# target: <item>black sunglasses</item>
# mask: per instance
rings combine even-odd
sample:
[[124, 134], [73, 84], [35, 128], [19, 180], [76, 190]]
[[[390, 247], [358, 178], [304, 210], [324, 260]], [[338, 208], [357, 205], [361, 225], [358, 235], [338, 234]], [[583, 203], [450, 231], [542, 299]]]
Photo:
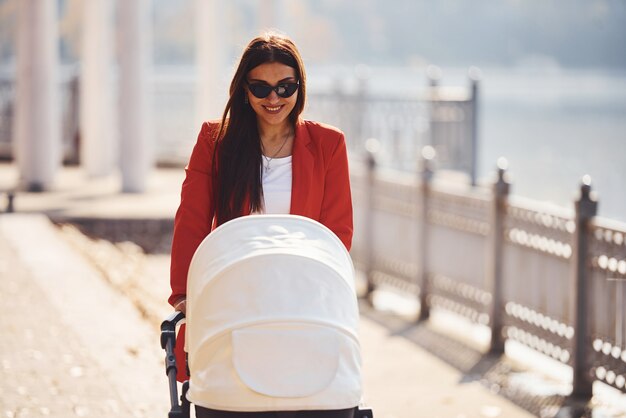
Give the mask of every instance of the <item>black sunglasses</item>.
[[286, 98], [291, 97], [297, 90], [300, 82], [284, 82], [286, 83], [281, 83], [275, 86], [271, 86], [267, 84], [261, 83], [248, 83], [248, 88], [251, 93], [256, 97], [261, 99], [266, 97], [270, 95], [272, 90], [276, 92], [279, 97]]

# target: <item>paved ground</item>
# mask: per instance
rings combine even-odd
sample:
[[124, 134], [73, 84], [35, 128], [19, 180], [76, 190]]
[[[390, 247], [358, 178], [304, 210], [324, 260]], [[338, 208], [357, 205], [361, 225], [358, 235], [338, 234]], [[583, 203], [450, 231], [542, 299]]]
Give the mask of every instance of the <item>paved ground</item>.
[[162, 370], [162, 357], [155, 328], [145, 321], [130, 300], [107, 283], [82, 255], [65, 242], [57, 230], [46, 218], [26, 215], [2, 215], [0, 219], [0, 288], [3, 295], [0, 318], [3, 337], [0, 341], [2, 363], [0, 397], [1, 412], [5, 417], [46, 416], [62, 417], [75, 416], [128, 416], [143, 417], [164, 416], [168, 398]]
[[[19, 194], [15, 200], [16, 215], [0, 215], [0, 325], [3, 337], [0, 341], [0, 417], [50, 416], [55, 417], [166, 416], [168, 396], [157, 332], [158, 321], [170, 310], [164, 301], [167, 290], [167, 256], [147, 256], [131, 244], [116, 245], [89, 239], [71, 227], [57, 228], [37, 213], [103, 216], [172, 216], [176, 207], [181, 171], [161, 170], [154, 176], [149, 193], [141, 195], [118, 194], [116, 180], [87, 181], [78, 170], [64, 170], [57, 192], [36, 194]], [[375, 410], [377, 418], [448, 417], [454, 418], [495, 417], [565, 416], [566, 408], [559, 408], [561, 398], [552, 396], [553, 404], [519, 393], [509, 381], [500, 380], [514, 367], [507, 360], [486, 358], [468, 346], [445, 336], [435, 323], [418, 326], [365, 307], [361, 324], [366, 400]], [[0, 190], [7, 190], [15, 179], [14, 166], [0, 164]]]

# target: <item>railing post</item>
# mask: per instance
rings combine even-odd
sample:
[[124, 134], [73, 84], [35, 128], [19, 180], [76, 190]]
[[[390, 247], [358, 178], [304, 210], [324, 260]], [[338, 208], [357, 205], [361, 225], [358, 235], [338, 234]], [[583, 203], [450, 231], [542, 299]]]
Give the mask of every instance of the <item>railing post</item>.
[[365, 273], [367, 282], [366, 293], [366, 299], [372, 303], [373, 292], [375, 289], [375, 285], [373, 276], [374, 268], [374, 231], [375, 227], [374, 208], [375, 193], [374, 189], [375, 185], [376, 159], [376, 155], [379, 149], [379, 142], [373, 138], [369, 138], [365, 144], [367, 171], [366, 178], [367, 183], [365, 229]]
[[418, 321], [422, 321], [429, 318], [430, 312], [428, 304], [429, 288], [429, 265], [428, 261], [429, 257], [428, 245], [429, 241], [428, 210], [428, 203], [433, 173], [433, 160], [435, 157], [435, 150], [432, 146], [427, 146], [422, 149], [421, 157], [422, 159], [422, 168], [420, 172], [420, 179], [419, 188], [421, 208], [419, 243], [419, 261], [420, 267], [419, 277], [420, 283], [419, 287], [420, 311]]
[[442, 76], [442, 72], [440, 68], [431, 64], [426, 71], [426, 75], [428, 79], [429, 90], [428, 99], [428, 110], [429, 134], [428, 141], [430, 146], [435, 147], [439, 146], [440, 127], [438, 112], [439, 88], [440, 80]]
[[15, 198], [15, 192], [13, 191], [8, 191], [7, 194], [7, 200], [6, 213], [13, 213], [15, 210], [14, 202]]
[[363, 64], [360, 64], [355, 69], [355, 76], [357, 81], [356, 102], [354, 108], [353, 118], [355, 126], [355, 130], [354, 134], [360, 143], [363, 143], [366, 133], [365, 125], [367, 108], [367, 101], [369, 85], [370, 71], [369, 67]]
[[426, 77], [427, 75], [429, 85], [431, 88], [435, 88], [439, 86], [440, 80], [442, 76], [442, 70], [438, 67], [434, 65], [429, 65], [426, 70]]
[[360, 153], [364, 146], [361, 138], [357, 137], [352, 122], [353, 116], [350, 110], [351, 101], [349, 96], [344, 92], [343, 87], [342, 79], [338, 78], [334, 80], [330, 98], [326, 98], [327, 102], [331, 104], [324, 111], [324, 118], [337, 126], [342, 126], [348, 145], [350, 152], [353, 149]]
[[502, 267], [503, 263], [504, 225], [507, 201], [510, 190], [510, 184], [506, 178], [506, 170], [508, 167], [508, 163], [506, 159], [500, 158], [497, 163], [497, 179], [493, 186], [493, 198], [490, 225], [490, 253], [488, 271], [489, 277], [488, 277], [492, 298], [491, 302], [490, 319], [491, 332], [490, 353], [498, 355], [504, 353], [503, 316], [504, 309], [503, 292], [503, 280]]
[[471, 114], [469, 122], [470, 124], [470, 162], [469, 160], [470, 166], [469, 168], [472, 187], [475, 186], [477, 181], [478, 153], [478, 130], [479, 98], [479, 84], [481, 76], [481, 72], [479, 68], [475, 67], [470, 67], [468, 74], [470, 81], [471, 94], [470, 99]]
[[587, 401], [591, 399], [593, 379], [590, 372], [589, 361], [591, 338], [589, 331], [589, 319], [590, 315], [589, 304], [591, 297], [589, 293], [588, 280], [590, 279], [588, 253], [588, 234], [589, 222], [597, 214], [597, 202], [591, 193], [591, 178], [586, 174], [582, 180], [579, 199], [575, 203], [575, 217], [576, 227], [572, 253], [573, 279], [575, 299], [574, 325], [575, 331], [573, 354], [573, 388], [571, 396], [575, 401]]

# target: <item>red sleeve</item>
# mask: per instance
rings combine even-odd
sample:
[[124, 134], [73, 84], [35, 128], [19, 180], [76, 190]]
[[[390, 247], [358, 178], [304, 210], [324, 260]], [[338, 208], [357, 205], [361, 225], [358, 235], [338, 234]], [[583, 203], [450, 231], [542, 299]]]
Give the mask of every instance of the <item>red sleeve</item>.
[[344, 135], [340, 133], [339, 141], [333, 151], [327, 167], [327, 171], [325, 176], [324, 193], [321, 210], [320, 218], [320, 222], [333, 231], [343, 243], [348, 250], [350, 250], [352, 241], [353, 231], [353, 211], [350, 184], [347, 152]]
[[192, 152], [189, 163], [185, 169], [186, 175], [182, 187], [180, 204], [175, 217], [171, 256], [170, 281], [172, 292], [167, 302], [173, 305], [179, 300], [186, 295], [187, 276], [190, 263], [194, 252], [205, 237], [210, 233], [213, 221], [215, 209], [212, 193], [212, 162], [215, 137], [218, 124], [212, 123], [204, 123]]

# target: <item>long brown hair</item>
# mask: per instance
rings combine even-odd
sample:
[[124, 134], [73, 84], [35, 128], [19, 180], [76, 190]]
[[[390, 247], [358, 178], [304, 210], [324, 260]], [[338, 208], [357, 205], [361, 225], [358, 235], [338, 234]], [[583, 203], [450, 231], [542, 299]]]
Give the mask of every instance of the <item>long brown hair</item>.
[[245, 87], [247, 74], [254, 68], [265, 63], [277, 62], [294, 68], [299, 83], [297, 101], [288, 118], [294, 128], [305, 106], [306, 78], [302, 59], [294, 43], [286, 36], [273, 33], [268, 33], [252, 40], [244, 50], [230, 86], [230, 96], [224, 111], [217, 139], [217, 144], [213, 159], [214, 198], [216, 202], [217, 225], [242, 215], [247, 208], [243, 207], [248, 202], [250, 211], [257, 211], [263, 209], [263, 195], [261, 174], [262, 162], [262, 151], [255, 110], [245, 102], [246, 92]]

